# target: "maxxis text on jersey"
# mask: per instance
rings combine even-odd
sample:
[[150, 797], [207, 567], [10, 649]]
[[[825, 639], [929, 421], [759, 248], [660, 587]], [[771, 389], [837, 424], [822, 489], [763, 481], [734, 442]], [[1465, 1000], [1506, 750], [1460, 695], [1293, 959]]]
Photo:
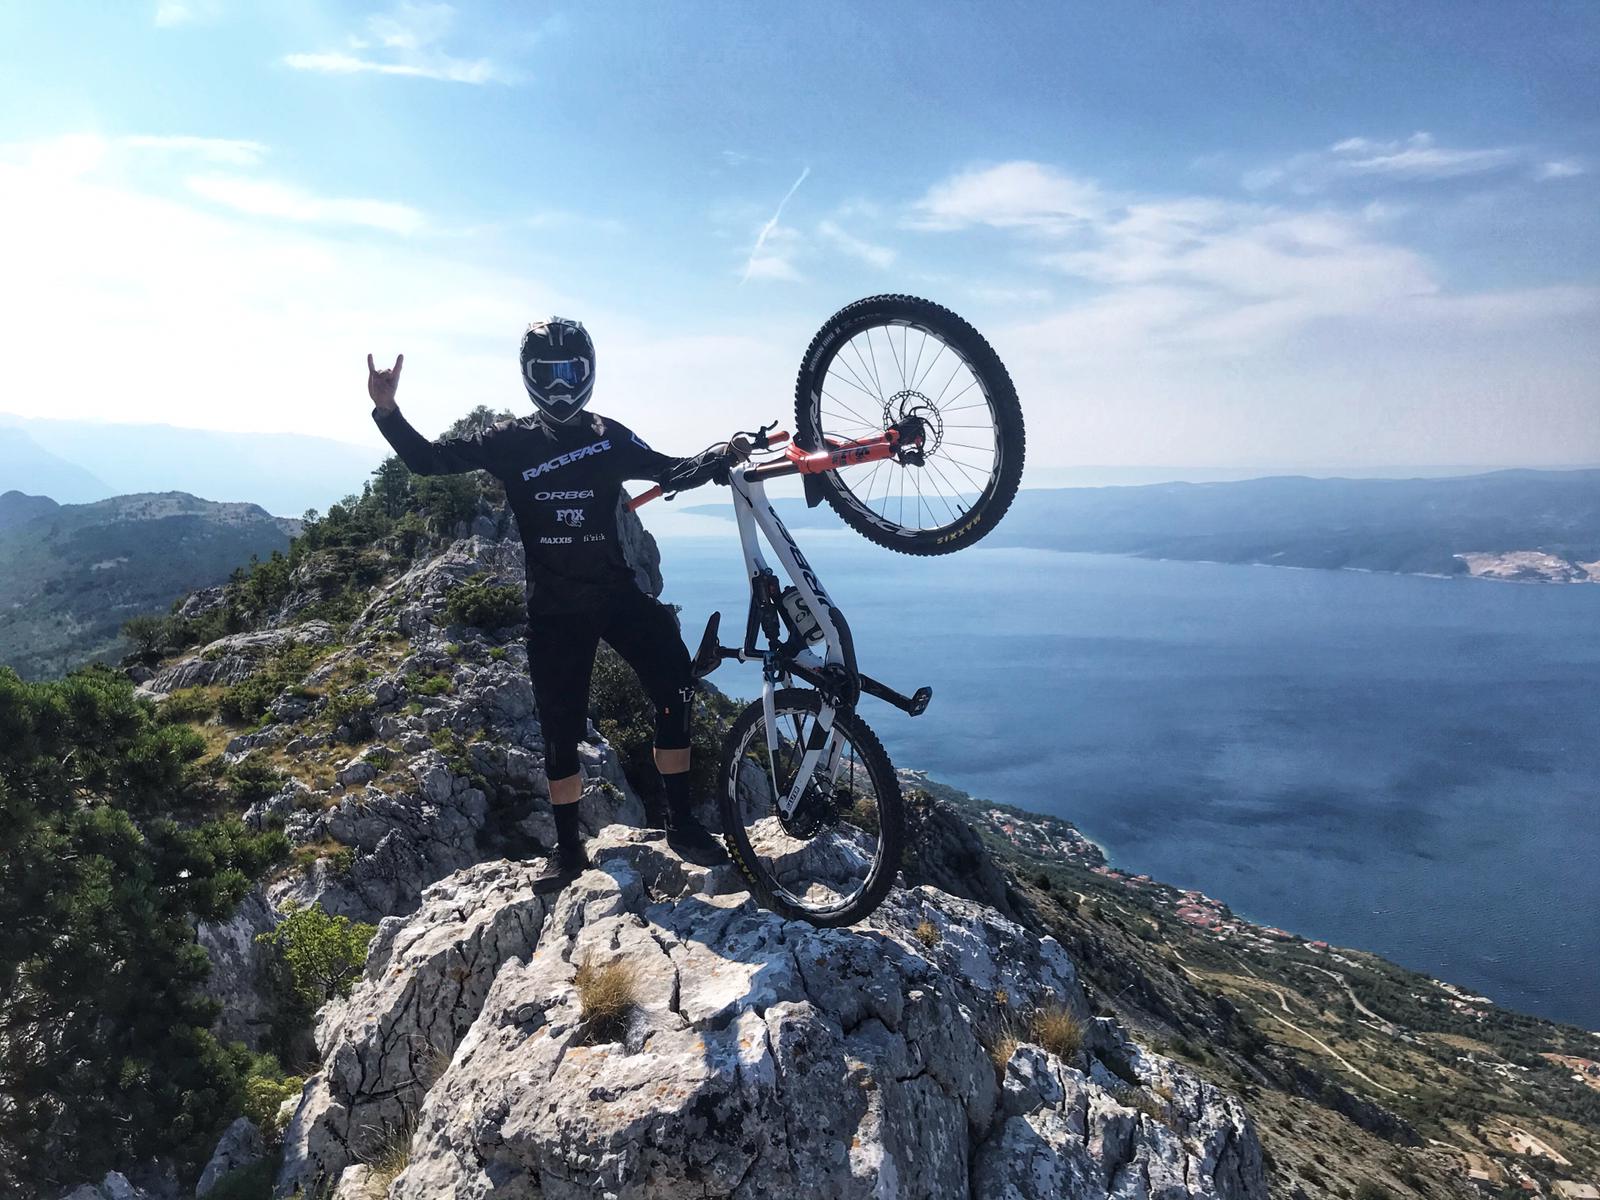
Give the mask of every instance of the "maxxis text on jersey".
[[857, 334], [869, 328], [902, 323], [931, 332], [964, 357], [985, 394], [995, 426], [996, 451], [1000, 461], [981, 494], [958, 526], [921, 530], [905, 529], [866, 509], [840, 481], [837, 470], [821, 475], [824, 497], [844, 522], [874, 543], [903, 553], [928, 556], [949, 553], [979, 541], [998, 523], [1010, 506], [1020, 484], [1025, 454], [1025, 431], [1015, 387], [1003, 363], [979, 332], [957, 314], [929, 300], [899, 293], [864, 298], [844, 307], [825, 322], [804, 354], [796, 383], [796, 442], [802, 449], [813, 450], [821, 447], [821, 388], [834, 355]]

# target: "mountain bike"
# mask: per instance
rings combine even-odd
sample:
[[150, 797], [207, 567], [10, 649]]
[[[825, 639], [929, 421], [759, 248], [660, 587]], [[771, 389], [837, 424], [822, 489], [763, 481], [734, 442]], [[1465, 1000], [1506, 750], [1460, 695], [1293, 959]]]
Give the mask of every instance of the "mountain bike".
[[[693, 663], [699, 679], [728, 659], [762, 664], [762, 696], [738, 715], [724, 741], [717, 797], [725, 845], [759, 901], [782, 916], [824, 926], [850, 925], [869, 915], [887, 894], [898, 871], [905, 835], [899, 780], [883, 746], [856, 710], [861, 695], [873, 696], [914, 717], [923, 714], [933, 694], [926, 685], [907, 696], [859, 671], [849, 624], [764, 493], [766, 480], [799, 475], [808, 507], [826, 501], [846, 523], [876, 544], [914, 555], [946, 554], [974, 544], [992, 529], [1011, 504], [1021, 479], [1025, 436], [1017, 394], [1003, 363], [979, 333], [959, 316], [925, 299], [889, 294], [856, 301], [832, 316], [812, 340], [797, 374], [794, 439], [771, 424], [736, 436], [752, 457], [728, 479], [750, 588], [743, 640], [736, 648], [719, 644], [720, 612], [711, 613]], [[784, 574], [781, 578], [761, 552], [764, 539]], [[634, 508], [662, 494], [658, 486], [630, 502]]]

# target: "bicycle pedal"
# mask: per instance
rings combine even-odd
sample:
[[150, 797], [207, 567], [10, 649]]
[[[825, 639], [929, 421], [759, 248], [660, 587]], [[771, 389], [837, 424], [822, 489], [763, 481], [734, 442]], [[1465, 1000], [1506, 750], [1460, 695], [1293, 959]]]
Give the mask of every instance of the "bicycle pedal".
[[930, 686], [922, 686], [911, 696], [911, 703], [908, 713], [913, 717], [922, 715], [931, 700], [933, 693]]
[[715, 670], [720, 664], [722, 658], [718, 641], [718, 636], [720, 621], [720, 611], [715, 611], [710, 616], [692, 664], [693, 677], [697, 679], [703, 678]]

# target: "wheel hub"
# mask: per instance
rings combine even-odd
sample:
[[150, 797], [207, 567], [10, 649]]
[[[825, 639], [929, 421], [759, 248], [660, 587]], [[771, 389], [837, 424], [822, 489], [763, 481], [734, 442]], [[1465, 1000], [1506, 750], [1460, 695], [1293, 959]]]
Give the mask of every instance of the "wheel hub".
[[927, 457], [939, 448], [943, 434], [943, 421], [937, 405], [926, 395], [914, 389], [905, 389], [890, 396], [884, 407], [885, 426], [902, 425], [913, 422], [920, 425], [923, 439], [920, 447], [908, 446], [902, 449], [898, 457], [902, 463], [921, 466]]
[[779, 812], [780, 823], [788, 835], [799, 840], [809, 840], [837, 825], [842, 810], [837, 796], [811, 785], [806, 789], [792, 813], [786, 818]]

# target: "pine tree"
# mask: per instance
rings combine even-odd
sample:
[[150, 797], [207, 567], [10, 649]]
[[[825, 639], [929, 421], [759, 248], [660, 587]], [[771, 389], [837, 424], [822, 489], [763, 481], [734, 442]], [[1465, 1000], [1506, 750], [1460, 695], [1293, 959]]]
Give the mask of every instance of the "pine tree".
[[197, 767], [205, 743], [183, 724], [160, 724], [124, 677], [95, 666], [54, 682], [27, 684], [7, 667], [0, 672], [0, 996], [0, 1194], [29, 1194], [100, 1174], [118, 1164], [160, 1153], [192, 1164], [208, 1151], [222, 1124], [240, 1110], [249, 1056], [240, 1048], [222, 1048], [209, 1031], [216, 1007], [198, 991], [210, 966], [195, 938], [194, 921], [226, 917], [258, 876], [288, 848], [281, 834], [253, 835], [234, 818], [218, 818], [213, 794]]

